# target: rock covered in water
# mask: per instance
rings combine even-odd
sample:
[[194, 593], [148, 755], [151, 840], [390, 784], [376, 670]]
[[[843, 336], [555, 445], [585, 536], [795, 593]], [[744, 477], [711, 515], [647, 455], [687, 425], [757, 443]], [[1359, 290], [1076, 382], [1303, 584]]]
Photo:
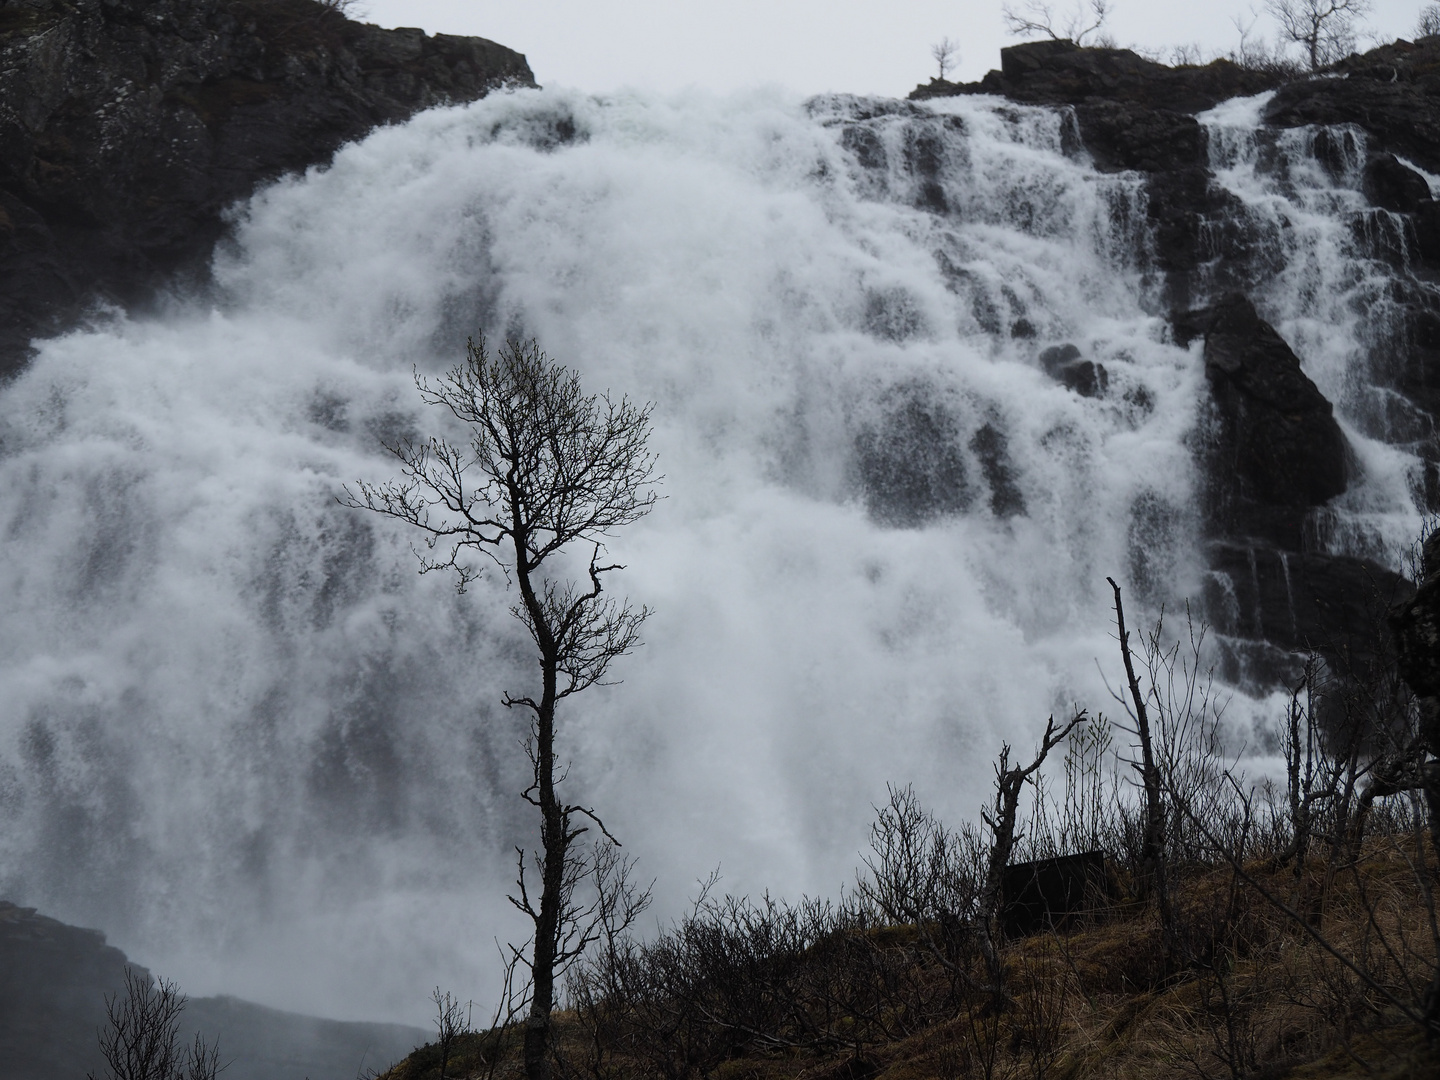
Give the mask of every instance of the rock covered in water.
[[340, 145], [432, 105], [472, 100], [505, 84], [534, 85], [525, 57], [487, 40], [365, 26], [314, 0], [27, 0], [0, 5], [0, 375], [17, 369], [30, 337], [64, 328], [96, 295], [126, 304], [142, 301], [179, 270], [199, 273], [223, 227], [224, 208], [280, 174], [326, 162]]

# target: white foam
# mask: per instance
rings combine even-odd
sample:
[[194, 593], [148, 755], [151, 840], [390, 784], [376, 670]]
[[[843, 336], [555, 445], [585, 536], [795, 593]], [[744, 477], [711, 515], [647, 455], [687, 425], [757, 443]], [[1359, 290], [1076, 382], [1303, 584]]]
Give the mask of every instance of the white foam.
[[[530, 843], [517, 720], [497, 703], [530, 672], [498, 578], [458, 599], [443, 580], [417, 576], [404, 531], [335, 504], [342, 482], [393, 474], [376, 439], [440, 421], [417, 405], [410, 374], [457, 362], [468, 332], [533, 334], [593, 387], [653, 401], [666, 501], [615, 541], [625, 592], [655, 609], [645, 648], [618, 668], [625, 684], [586, 693], [561, 734], [575, 785], [658, 881], [659, 913], [674, 913], [695, 880], [719, 864], [729, 889], [830, 892], [848, 877], [886, 781], [911, 782], [950, 819], [974, 814], [1001, 739], [1028, 746], [1053, 710], [1109, 704], [1095, 664], [1111, 656], [1108, 574], [1129, 583], [1138, 547], [1182, 597], [1199, 583], [1189, 447], [1201, 379], [1199, 353], [1167, 345], [1144, 266], [1143, 198], [1137, 176], [1103, 176], [1064, 154], [1058, 114], [977, 98], [933, 110], [841, 98], [805, 103], [776, 94], [591, 97], [548, 91], [504, 94], [379, 131], [309, 176], [275, 185], [240, 211], [237, 243], [217, 264], [219, 295], [163, 320], [114, 324], [44, 343], [36, 363], [0, 395], [0, 591], [12, 616], [0, 625], [0, 775], [2, 891], [68, 919], [107, 926], [118, 943], [199, 993], [222, 990], [308, 1011], [421, 1019], [434, 984], [488, 1000], [494, 939], [517, 929], [504, 900], [514, 843]], [[868, 514], [853, 464], [858, 433], [887, 423], [897, 393], [951, 416], [974, 496], [966, 512], [896, 529]], [[1022, 516], [996, 517], [969, 438], [986, 423], [1003, 432]], [[1041, 372], [1038, 350], [1064, 341], [1109, 369], [1109, 395], [1082, 399]], [[887, 164], [866, 170], [841, 142], [846, 128], [868, 128]], [[919, 209], [925, 155], [947, 212]], [[1168, 527], [1135, 530], [1137, 502]]]

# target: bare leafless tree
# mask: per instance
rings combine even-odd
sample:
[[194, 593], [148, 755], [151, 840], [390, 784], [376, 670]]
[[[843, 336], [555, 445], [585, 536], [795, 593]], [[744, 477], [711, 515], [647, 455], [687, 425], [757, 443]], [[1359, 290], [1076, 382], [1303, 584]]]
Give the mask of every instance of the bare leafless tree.
[[1370, 0], [1266, 0], [1266, 9], [1278, 21], [1284, 38], [1301, 46], [1305, 53], [1311, 70], [1317, 70], [1343, 57], [1353, 50], [1355, 42], [1355, 25], [1370, 9]]
[[1147, 699], [1135, 671], [1129, 635], [1125, 622], [1121, 588], [1112, 578], [1106, 578], [1113, 590], [1119, 644], [1126, 675], [1129, 700], [1117, 694], [1117, 699], [1126, 710], [1135, 726], [1132, 731], [1139, 741], [1140, 761], [1132, 763], [1139, 773], [1144, 797], [1144, 829], [1141, 853], [1142, 879], [1145, 891], [1159, 901], [1162, 919], [1168, 923], [1169, 915], [1165, 878], [1166, 810], [1164, 803], [1161, 769]]
[[[179, 1019], [187, 1000], [174, 982], [163, 978], [152, 981], [149, 975], [127, 965], [124, 973], [125, 993], [106, 996], [107, 1025], [99, 1033], [99, 1046], [107, 1067], [102, 1080], [214, 1080], [220, 1070], [218, 1045], [207, 1044], [198, 1033], [192, 1046], [183, 1048], [179, 1040]], [[88, 1080], [97, 1080], [92, 1073]]]
[[989, 971], [992, 992], [998, 1002], [1004, 999], [1003, 976], [1000, 952], [1002, 933], [1000, 926], [1004, 876], [1015, 844], [1019, 803], [1024, 787], [1041, 768], [1049, 753], [1088, 718], [1085, 710], [1078, 710], [1064, 726], [1057, 730], [1053, 715], [1049, 719], [1038, 750], [1028, 766], [1010, 765], [1011, 746], [1003, 744], [995, 769], [995, 790], [992, 809], [982, 812], [982, 819], [990, 832], [991, 840], [984, 879], [978, 902], [981, 930], [980, 941]]
[[939, 42], [932, 44], [930, 48], [931, 56], [938, 64], [938, 78], [944, 81], [949, 70], [958, 62], [959, 43], [946, 36]]
[[1417, 38], [1440, 35], [1440, 4], [1429, 4], [1421, 10], [1417, 19], [1415, 34]]
[[[511, 609], [537, 647], [538, 688], [504, 695], [503, 704], [529, 714], [532, 782], [522, 794], [540, 813], [539, 893], [534, 895], [526, 878], [527, 854], [519, 850], [518, 890], [511, 901], [531, 919], [530, 1001], [525, 1030], [524, 1061], [529, 1080], [546, 1080], [557, 969], [586, 944], [586, 906], [574, 898], [587, 861], [575, 856], [574, 844], [592, 825], [613, 841], [593, 809], [562, 800], [558, 789], [565, 776], [556, 754], [557, 709], [565, 700], [603, 681], [612, 663], [640, 645], [639, 630], [649, 611], [604, 596], [604, 576], [623, 567], [601, 561], [605, 537], [645, 516], [655, 506], [656, 459], [648, 447], [652, 406], [583, 392], [578, 374], [546, 357], [535, 342], [509, 341], [492, 356], [483, 338], [467, 343], [466, 361], [435, 381], [415, 375], [422, 401], [445, 409], [467, 427], [467, 442], [457, 444], [439, 436], [385, 446], [401, 463], [403, 478], [376, 485], [361, 482], [340, 501], [400, 520], [422, 532], [426, 550], [417, 552], [422, 569], [455, 572], [461, 592], [481, 571], [474, 558], [490, 559], [518, 589], [521, 600]], [[579, 582], [551, 573], [560, 554], [582, 543], [591, 549], [584, 579]]]
[[1057, 13], [1054, 5], [1046, 0], [1027, 0], [1018, 7], [1008, 3], [1002, 6], [1002, 16], [1007, 32], [1014, 36], [1033, 37], [1042, 35], [1053, 40], [1069, 40], [1078, 45], [1083, 45], [1103, 28], [1112, 10], [1110, 0], [1084, 0], [1078, 3], [1068, 12]]
[[443, 993], [437, 986], [430, 997], [437, 1010], [433, 1021], [437, 1028], [437, 1045], [440, 1050], [440, 1069], [439, 1080], [445, 1080], [447, 1068], [457, 1040], [467, 1029], [465, 1006], [448, 991]]

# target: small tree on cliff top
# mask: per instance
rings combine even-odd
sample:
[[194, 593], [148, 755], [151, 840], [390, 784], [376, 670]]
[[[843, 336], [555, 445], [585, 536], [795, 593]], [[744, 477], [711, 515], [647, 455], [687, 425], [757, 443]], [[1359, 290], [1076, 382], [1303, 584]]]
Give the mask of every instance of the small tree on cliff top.
[[[519, 893], [511, 901], [532, 920], [531, 991], [524, 1036], [526, 1076], [543, 1080], [549, 1073], [548, 1048], [557, 972], [588, 943], [589, 934], [576, 926], [585, 916], [571, 901], [581, 865], [571, 846], [592, 825], [606, 831], [592, 810], [564, 802], [557, 789], [564, 777], [555, 754], [557, 710], [562, 701], [603, 680], [612, 661], [636, 648], [647, 611], [603, 596], [603, 576], [622, 567], [600, 563], [605, 535], [646, 515], [655, 504], [655, 456], [648, 450], [651, 406], [584, 393], [577, 374], [549, 359], [534, 343], [508, 342], [492, 358], [483, 340], [467, 343], [467, 361], [433, 382], [417, 374], [415, 382], [425, 403], [444, 407], [469, 428], [468, 444], [456, 445], [440, 437], [385, 446], [401, 462], [403, 478], [378, 485], [359, 482], [343, 502], [394, 517], [423, 531], [427, 548], [419, 553], [422, 569], [455, 571], [460, 591], [481, 572], [469, 559], [481, 554], [503, 570], [521, 596], [512, 609], [537, 647], [538, 689], [504, 696], [503, 704], [528, 713], [533, 780], [522, 796], [540, 811], [539, 896], [534, 897], [526, 880], [526, 852], [520, 851]], [[583, 581], [551, 576], [552, 559], [577, 543], [591, 548]]]

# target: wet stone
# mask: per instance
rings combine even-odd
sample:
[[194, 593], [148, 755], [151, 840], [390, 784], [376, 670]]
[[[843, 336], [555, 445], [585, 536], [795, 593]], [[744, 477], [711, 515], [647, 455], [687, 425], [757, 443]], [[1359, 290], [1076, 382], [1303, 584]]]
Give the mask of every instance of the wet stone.
[[1418, 173], [1403, 164], [1392, 154], [1381, 154], [1374, 157], [1367, 163], [1362, 176], [1362, 188], [1367, 199], [1376, 207], [1398, 213], [1414, 213], [1422, 203], [1432, 199], [1428, 182]]
[[1109, 387], [1108, 373], [1103, 365], [1083, 358], [1078, 348], [1072, 344], [1066, 343], [1061, 345], [1049, 347], [1041, 352], [1039, 358], [1042, 366], [1052, 378], [1080, 396], [1093, 398], [1103, 396]]

